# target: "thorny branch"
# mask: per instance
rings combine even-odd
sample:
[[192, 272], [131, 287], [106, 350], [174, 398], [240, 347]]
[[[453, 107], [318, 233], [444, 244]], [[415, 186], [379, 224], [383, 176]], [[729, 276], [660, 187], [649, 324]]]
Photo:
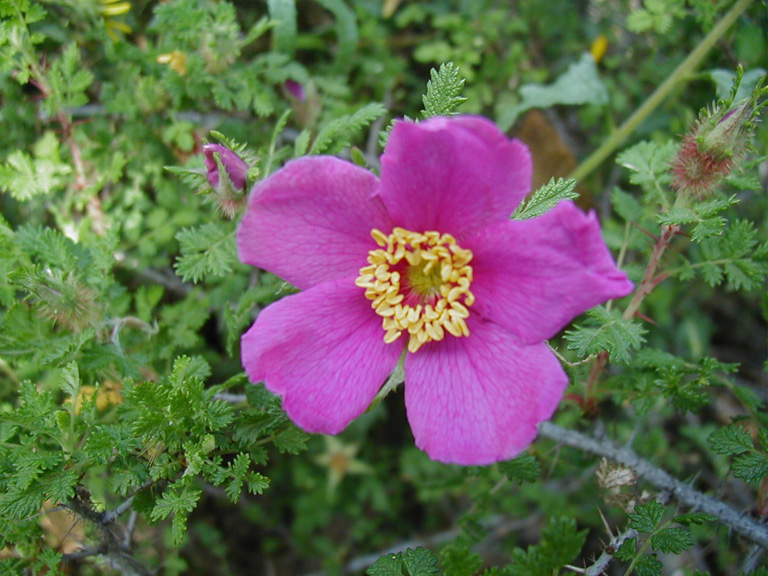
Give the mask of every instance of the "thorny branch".
[[573, 571], [586, 576], [600, 576], [614, 557], [615, 551], [619, 549], [626, 540], [637, 537], [638, 533], [635, 529], [630, 529], [613, 538], [599, 558], [594, 563], [588, 567], [583, 569], [572, 566], [565, 566]]
[[637, 474], [655, 487], [669, 492], [672, 497], [694, 509], [716, 516], [722, 523], [754, 543], [768, 550], [768, 526], [757, 522], [746, 514], [738, 511], [725, 503], [701, 493], [640, 457], [627, 447], [618, 447], [608, 440], [598, 439], [573, 430], [563, 428], [550, 422], [545, 422], [539, 425], [539, 434], [556, 442], [604, 457], [633, 469]]
[[64, 506], [77, 515], [93, 523], [99, 531], [100, 541], [97, 546], [83, 549], [77, 552], [62, 556], [64, 561], [73, 561], [99, 555], [104, 557], [104, 561], [109, 565], [127, 576], [151, 576], [152, 572], [134, 557], [130, 545], [130, 534], [132, 526], [126, 529], [116, 524], [116, 520], [131, 507], [135, 494], [155, 483], [150, 480], [138, 487], [133, 494], [114, 509], [103, 512], [97, 512], [94, 507], [89, 493], [83, 489], [77, 491], [75, 497]]

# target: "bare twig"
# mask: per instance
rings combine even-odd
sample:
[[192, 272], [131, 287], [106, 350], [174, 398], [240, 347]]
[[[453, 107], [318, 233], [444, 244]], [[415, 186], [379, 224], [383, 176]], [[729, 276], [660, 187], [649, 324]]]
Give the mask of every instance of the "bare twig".
[[608, 440], [602, 440], [572, 430], [566, 429], [549, 422], [544, 422], [539, 427], [540, 435], [565, 445], [608, 458], [631, 468], [641, 477], [657, 488], [667, 491], [677, 500], [693, 508], [715, 516], [724, 524], [747, 539], [768, 550], [768, 526], [755, 521], [746, 514], [738, 511], [727, 504], [697, 491], [685, 483], [673, 477], [665, 471], [656, 467], [636, 454], [629, 447], [618, 447]]
[[570, 569], [585, 576], [600, 576], [605, 570], [608, 565], [613, 559], [616, 552], [626, 540], [637, 537], [638, 533], [635, 529], [630, 529], [613, 538], [607, 546], [601, 555], [591, 566], [584, 568], [580, 568], [572, 566], [566, 566]]

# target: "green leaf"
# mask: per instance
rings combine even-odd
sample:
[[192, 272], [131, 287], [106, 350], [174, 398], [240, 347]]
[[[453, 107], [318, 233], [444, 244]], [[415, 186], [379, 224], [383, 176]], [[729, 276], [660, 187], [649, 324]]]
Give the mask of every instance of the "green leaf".
[[519, 548], [513, 550], [512, 554], [513, 562], [508, 568], [510, 576], [550, 576], [575, 558], [580, 552], [585, 542], [588, 530], [577, 531], [576, 521], [572, 518], [563, 517], [559, 518], [550, 518], [546, 526], [542, 531], [541, 541], [539, 545], [529, 547], [525, 552]]
[[597, 66], [591, 54], [583, 54], [579, 61], [572, 63], [565, 72], [550, 85], [529, 84], [523, 85], [520, 89], [521, 102], [516, 106], [511, 107], [499, 118], [498, 123], [502, 131], [507, 131], [512, 127], [520, 114], [532, 108], [547, 108], [557, 105], [581, 105], [588, 104], [602, 106], [608, 103], [608, 90], [599, 75]]
[[459, 74], [459, 67], [450, 62], [442, 64], [437, 72], [434, 68], [430, 70], [430, 79], [427, 84], [426, 94], [422, 96], [423, 106], [422, 115], [425, 119], [436, 116], [445, 116], [454, 114], [459, 105], [467, 99], [461, 96], [465, 81]]
[[186, 519], [196, 506], [202, 494], [201, 490], [189, 486], [187, 481], [183, 479], [170, 486], [156, 503], [150, 515], [153, 522], [165, 519], [172, 515], [174, 516], [172, 526], [172, 536], [174, 543], [180, 544], [186, 530]]
[[634, 570], [634, 574], [637, 576], [661, 576], [663, 565], [658, 559], [654, 553], [641, 557], [635, 565]]
[[339, 44], [335, 60], [341, 68], [346, 69], [352, 66], [356, 52], [359, 38], [356, 17], [352, 10], [341, 0], [318, 0], [316, 1], [333, 14], [336, 21], [336, 30]]
[[545, 213], [551, 209], [561, 201], [567, 199], [577, 198], [579, 194], [574, 191], [576, 184], [576, 180], [572, 179], [567, 180], [560, 178], [556, 180], [553, 177], [549, 182], [535, 191], [525, 200], [519, 205], [511, 217], [514, 220], [524, 220], [537, 217]]
[[638, 200], [633, 196], [617, 187], [614, 187], [611, 196], [611, 203], [616, 213], [627, 222], [636, 222], [640, 220], [642, 216], [643, 210], [642, 206]]
[[653, 192], [660, 194], [660, 188], [669, 182], [669, 165], [676, 151], [676, 144], [671, 140], [660, 144], [655, 142], [642, 141], [620, 153], [617, 157], [615, 162], [630, 170], [630, 182], [642, 186], [646, 192]]
[[654, 531], [663, 518], [665, 513], [665, 509], [664, 505], [656, 501], [650, 502], [637, 506], [634, 513], [629, 514], [629, 526], [641, 532], [649, 533]]
[[402, 553], [395, 554], [389, 554], [382, 556], [372, 565], [365, 571], [368, 576], [403, 576], [403, 564]]
[[541, 472], [541, 467], [537, 459], [530, 455], [523, 455], [505, 462], [498, 463], [499, 470], [511, 480], [519, 482], [521, 484], [525, 482], [533, 482], [538, 479]]
[[[52, 152], [49, 148], [36, 147], [34, 158], [20, 150], [14, 150], [8, 156], [6, 162], [0, 165], [0, 189], [10, 192], [13, 197], [20, 201], [27, 201], [35, 197], [50, 194], [63, 186], [65, 180], [61, 177], [70, 173], [71, 169], [68, 165], [60, 161], [58, 150], [58, 143], [53, 133], [49, 131], [41, 141], [53, 139], [57, 145]], [[41, 150], [49, 151], [41, 155]]]
[[89, 99], [85, 92], [90, 86], [94, 80], [93, 74], [81, 64], [78, 44], [72, 42], [64, 51], [59, 58], [54, 61], [47, 75], [49, 94], [45, 100], [44, 105], [48, 113], [55, 115], [63, 108], [73, 108], [87, 104]]
[[636, 553], [636, 547], [637, 539], [633, 537], [634, 538], [629, 538], [623, 542], [621, 546], [616, 550], [615, 555], [616, 558], [624, 562], [630, 562], [634, 557]]
[[705, 525], [709, 523], [715, 523], [718, 519], [716, 516], [702, 512], [697, 512], [695, 513], [691, 513], [679, 515], [673, 518], [674, 522], [688, 526], [691, 525]]
[[437, 566], [437, 558], [429, 551], [419, 547], [414, 550], [409, 548], [404, 552], [399, 552], [395, 554], [388, 554], [381, 557], [371, 566], [366, 571], [367, 576], [434, 576], [439, 574], [440, 572]]
[[343, 148], [350, 146], [352, 140], [361, 131], [379, 117], [386, 113], [386, 109], [381, 103], [372, 103], [362, 107], [352, 114], [342, 116], [328, 123], [318, 134], [309, 151], [310, 156], [323, 153], [330, 154], [340, 153]]
[[482, 568], [483, 562], [482, 557], [477, 553], [470, 551], [468, 547], [461, 545], [457, 543], [453, 543], [443, 548], [440, 553], [440, 562], [446, 576], [471, 576]]
[[734, 459], [732, 469], [735, 477], [743, 480], [747, 482], [757, 482], [763, 480], [768, 474], [768, 457], [759, 453], [752, 453], [738, 456]]
[[580, 357], [584, 357], [604, 351], [608, 351], [611, 361], [619, 363], [629, 363], [631, 351], [640, 347], [645, 340], [643, 336], [646, 330], [642, 325], [632, 320], [622, 318], [621, 313], [615, 309], [609, 311], [604, 307], [600, 306], [587, 312], [589, 320], [587, 325], [576, 325], [574, 329], [566, 332], [564, 336], [568, 344], [568, 348], [577, 352]]
[[174, 267], [183, 280], [197, 282], [208, 276], [220, 277], [229, 274], [238, 261], [236, 249], [235, 237], [230, 227], [221, 224], [207, 223], [197, 227], [187, 228], [177, 233], [176, 238], [179, 242], [181, 255], [177, 260]]
[[726, 455], [734, 455], [753, 450], [754, 446], [750, 435], [743, 427], [736, 425], [730, 425], [719, 429], [710, 435], [708, 439], [712, 449], [716, 453]]
[[663, 225], [676, 224], [682, 226], [694, 223], [690, 237], [696, 242], [700, 242], [706, 238], [720, 234], [726, 224], [726, 220], [720, 213], [739, 201], [735, 195], [728, 198], [719, 198], [698, 204], [692, 207], [675, 206], [658, 216], [659, 223]]
[[61, 387], [64, 392], [73, 399], [77, 397], [80, 386], [80, 377], [77, 363], [72, 360], [62, 371]]
[[[705, 239], [700, 243], [702, 261], [687, 265], [690, 271], [698, 269], [706, 282], [711, 286], [716, 286], [727, 280], [729, 288], [749, 290], [761, 285], [768, 276], [768, 243], [758, 243], [757, 232], [752, 222], [747, 220], [735, 220], [730, 223], [722, 234]], [[684, 266], [682, 274], [687, 272]]]
[[404, 565], [410, 576], [431, 576], [439, 574], [440, 572], [437, 566], [438, 559], [429, 551], [423, 548], [419, 547], [415, 549], [408, 548], [403, 555]]
[[689, 549], [694, 543], [693, 537], [688, 529], [684, 527], [671, 527], [659, 531], [650, 537], [651, 543], [653, 549], [666, 553], [678, 554], [685, 550]]
[[273, 36], [272, 43], [273, 50], [286, 53], [290, 55], [295, 51], [297, 34], [297, 15], [296, 11], [295, 0], [267, 0], [267, 4], [271, 20], [273, 24], [273, 28], [272, 32]]

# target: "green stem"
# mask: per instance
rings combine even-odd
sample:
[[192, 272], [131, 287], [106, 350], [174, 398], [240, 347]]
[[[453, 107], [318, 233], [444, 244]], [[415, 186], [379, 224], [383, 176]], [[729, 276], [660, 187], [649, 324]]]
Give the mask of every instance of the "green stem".
[[596, 168], [622, 144], [625, 140], [652, 111], [657, 108], [676, 86], [695, 70], [709, 51], [747, 8], [753, 0], [738, 0], [719, 22], [712, 29], [689, 55], [635, 112], [596, 150], [571, 173], [568, 177], [581, 181]]

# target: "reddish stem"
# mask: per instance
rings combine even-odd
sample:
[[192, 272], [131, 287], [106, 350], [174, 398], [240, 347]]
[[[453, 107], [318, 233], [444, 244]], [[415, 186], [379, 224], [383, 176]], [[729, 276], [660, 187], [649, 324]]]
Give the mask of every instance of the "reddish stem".
[[[632, 299], [622, 316], [625, 319], [630, 319], [637, 315], [642, 303], [658, 284], [668, 277], [667, 273], [656, 274], [663, 254], [669, 245], [670, 241], [680, 230], [679, 225], [663, 225], [659, 238], [658, 237], [642, 280], [636, 289]], [[604, 351], [599, 353], [592, 366], [587, 380], [583, 410], [585, 414], [596, 413], [596, 391], [597, 383], [608, 361], [608, 353]]]

